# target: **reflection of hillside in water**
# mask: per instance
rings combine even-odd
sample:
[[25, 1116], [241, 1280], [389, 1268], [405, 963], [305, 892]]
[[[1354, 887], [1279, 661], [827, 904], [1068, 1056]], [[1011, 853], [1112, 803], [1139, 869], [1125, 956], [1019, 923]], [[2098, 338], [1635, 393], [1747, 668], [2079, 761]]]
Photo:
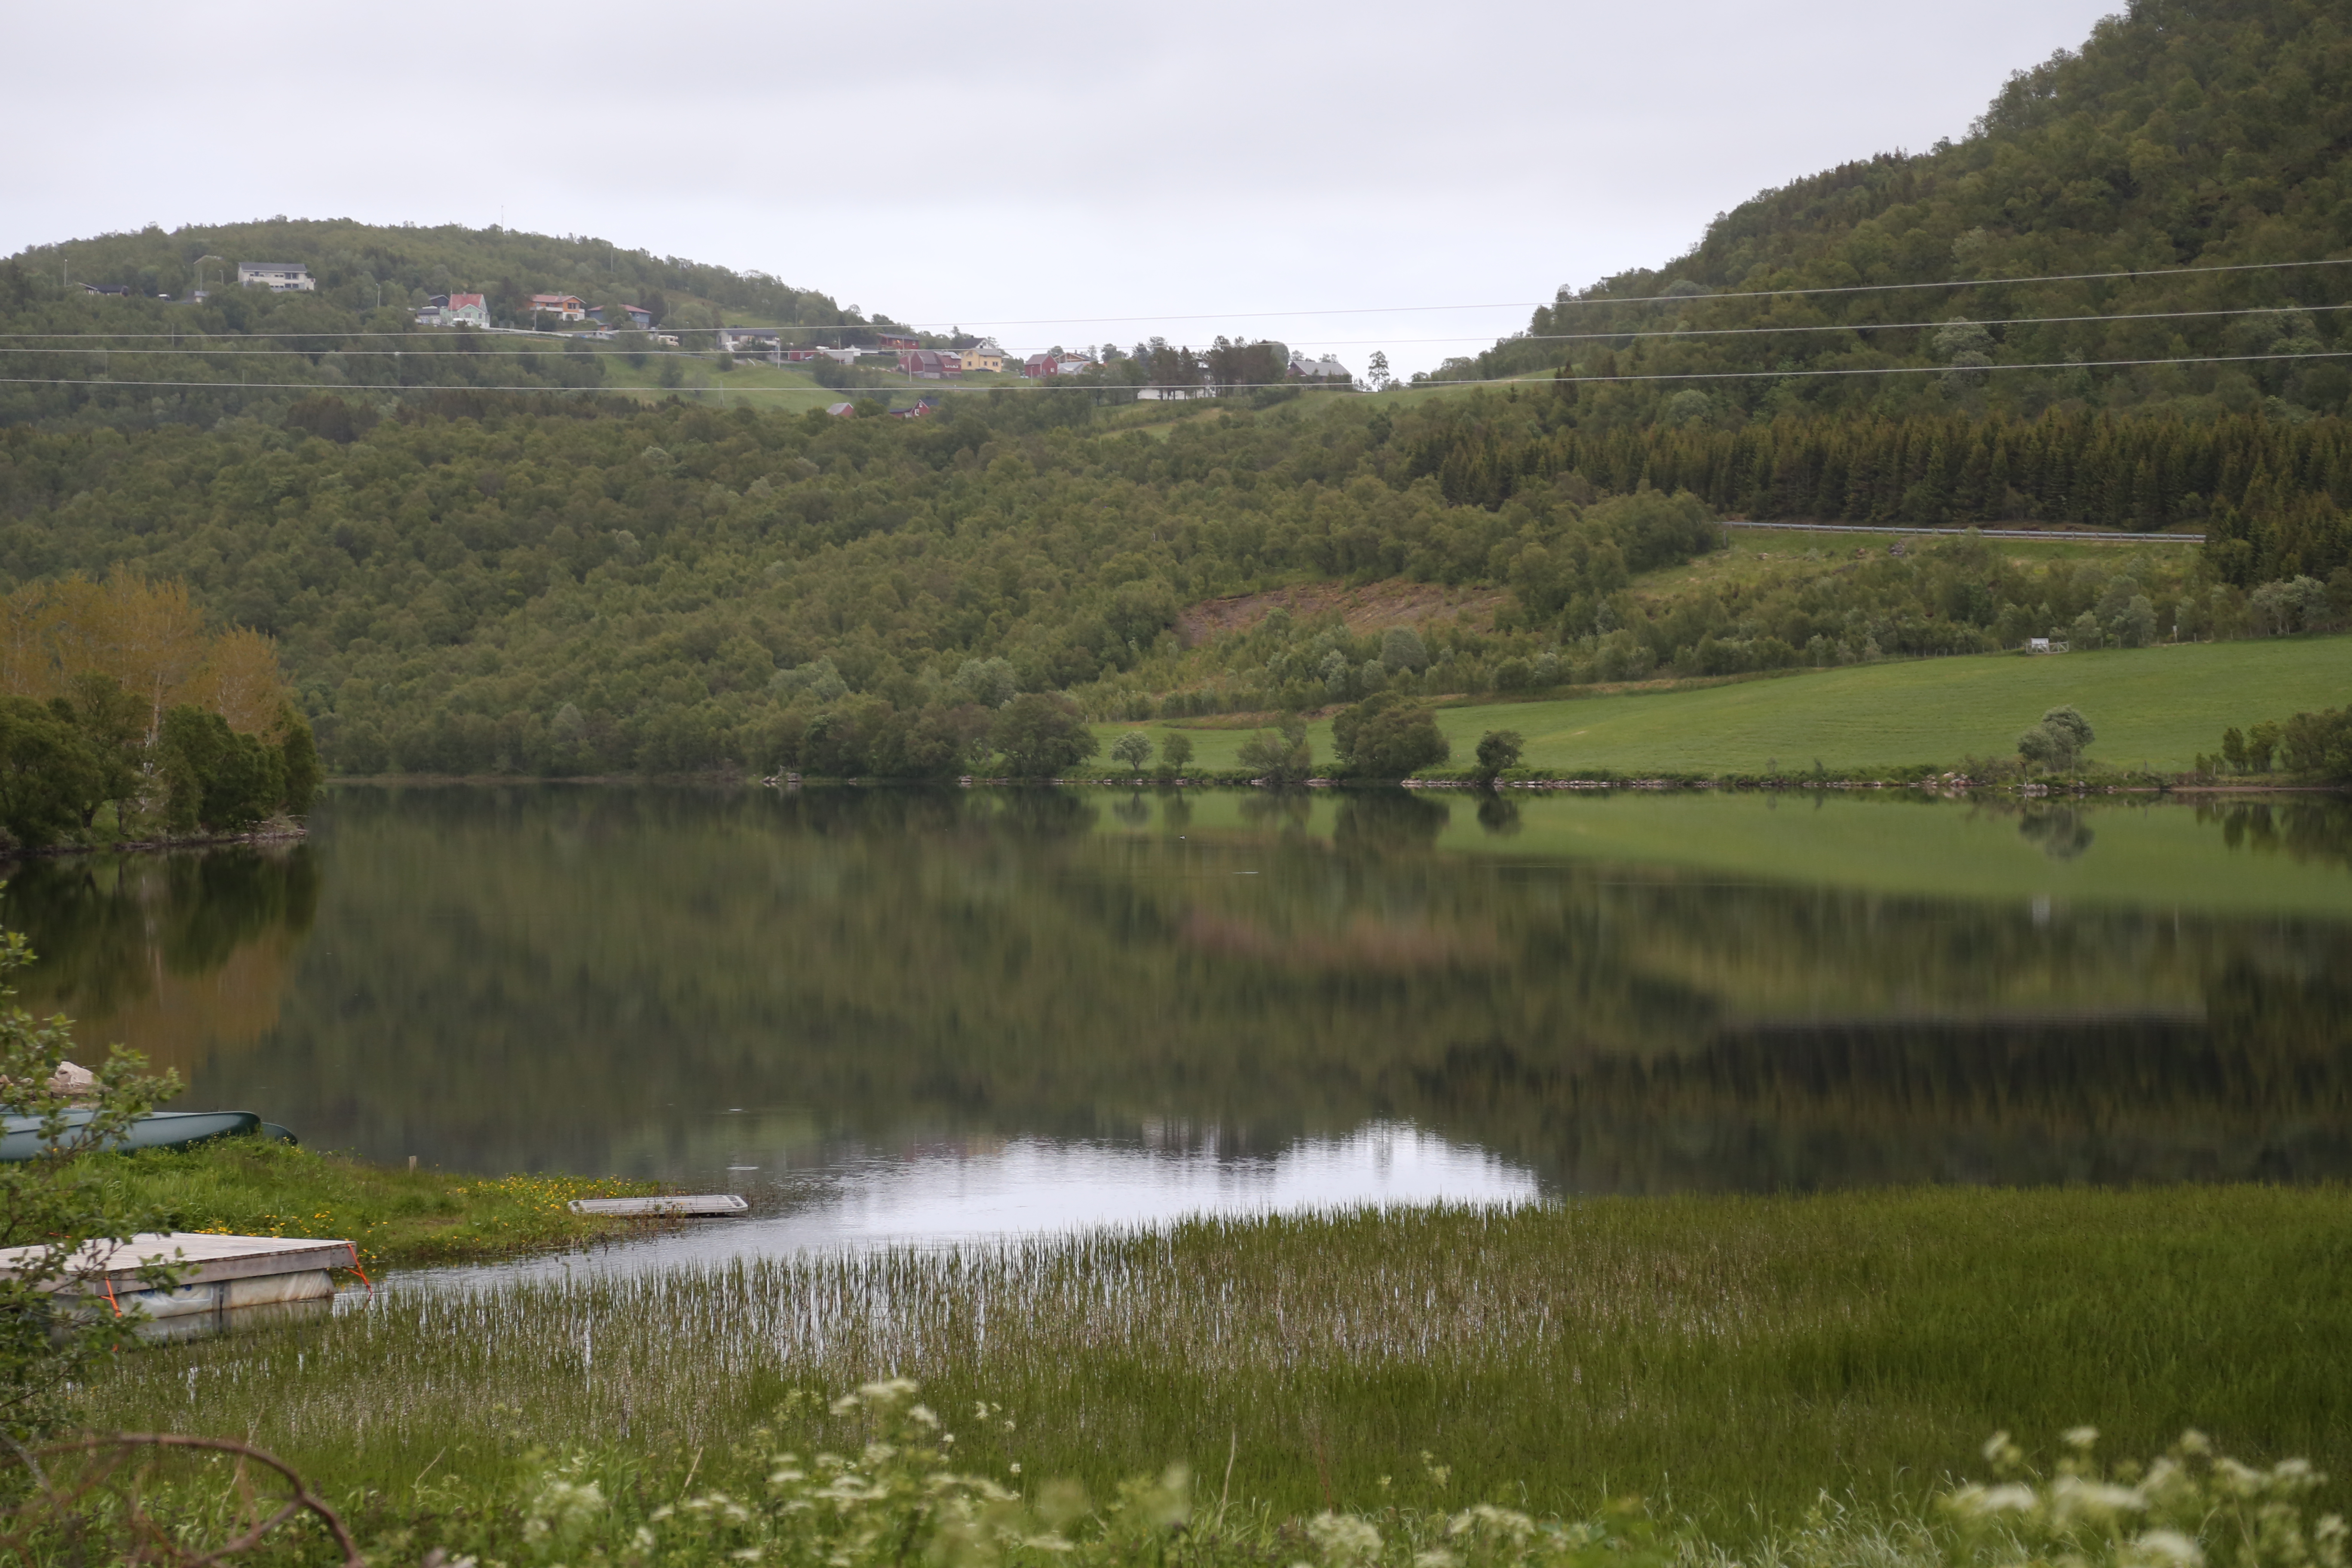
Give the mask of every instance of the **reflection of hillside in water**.
[[[1640, 1191], [1955, 1179], [2019, 1181], [2350, 1175], [2352, 927], [2337, 921], [1905, 896], [1582, 861], [1461, 854], [1437, 846], [1466, 826], [1514, 844], [1518, 815], [1495, 804], [1377, 794], [1316, 809], [1270, 795], [1181, 805], [1018, 792], [572, 790], [339, 791], [314, 848], [328, 869], [279, 1019], [254, 1049], [205, 1060], [194, 1099], [261, 1104], [316, 1142], [463, 1167], [716, 1172], [746, 1140], [719, 1117], [740, 1106], [768, 1162], [822, 1164], [856, 1150], [983, 1149], [1006, 1137], [1087, 1138], [1247, 1157], [1375, 1121], [1410, 1121], [1522, 1163], [1569, 1188]], [[2061, 828], [2070, 843], [2102, 820], [2090, 810]], [[1914, 806], [1885, 826], [1968, 808]]]
[[114, 856], [34, 861], [13, 868], [0, 898], [0, 922], [31, 932], [38, 962], [19, 977], [19, 1002], [39, 1016], [61, 1011], [74, 1019], [82, 1060], [95, 1063], [114, 1042], [143, 1051], [152, 1066], [194, 1076], [215, 1053], [251, 1049], [276, 1024], [299, 951], [315, 919], [318, 879], [312, 851], [298, 845], [159, 856]]

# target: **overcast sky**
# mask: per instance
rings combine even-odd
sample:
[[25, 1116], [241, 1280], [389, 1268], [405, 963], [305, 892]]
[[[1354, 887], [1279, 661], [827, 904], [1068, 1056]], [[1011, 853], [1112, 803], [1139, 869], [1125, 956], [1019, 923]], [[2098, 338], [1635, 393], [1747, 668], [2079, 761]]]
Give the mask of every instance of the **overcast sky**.
[[525, 5], [509, 0], [408, 11], [310, 5], [247, 13], [121, 0], [99, 14], [54, 5], [16, 14], [9, 91], [0, 99], [0, 251], [111, 230], [288, 216], [490, 225], [585, 235], [777, 276], [903, 320], [995, 331], [1010, 349], [1247, 332], [1336, 353], [1359, 373], [1375, 346], [1405, 372], [1511, 331], [1551, 289], [1678, 255], [1714, 215], [1758, 191], [1843, 161], [1961, 135], [2009, 74], [2079, 43], [2116, 0], [1814, 0], [1793, 7], [1727, 0], [1203, 0], [1145, 5], [1024, 0]]

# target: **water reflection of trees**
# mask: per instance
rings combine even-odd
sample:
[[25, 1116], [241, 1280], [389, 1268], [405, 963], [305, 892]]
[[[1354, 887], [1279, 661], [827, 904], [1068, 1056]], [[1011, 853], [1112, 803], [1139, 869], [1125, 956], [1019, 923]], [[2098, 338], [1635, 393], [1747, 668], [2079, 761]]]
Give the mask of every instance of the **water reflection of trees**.
[[317, 858], [308, 845], [240, 847], [163, 856], [85, 857], [36, 861], [17, 867], [0, 893], [0, 923], [29, 932], [39, 961], [18, 982], [23, 1003], [37, 1013], [63, 1011], [79, 1021], [83, 1054], [95, 1057], [115, 1039], [136, 1045], [162, 1065], [190, 1068], [211, 1046], [250, 1044], [274, 1022], [292, 960], [315, 921], [319, 897]]
[[2038, 927], [2029, 908], [1446, 854], [1430, 847], [1448, 806], [1402, 791], [1350, 793], [1328, 839], [1272, 792], [1252, 792], [1251, 833], [1098, 833], [1087, 798], [1042, 791], [806, 791], [796, 794], [522, 790], [338, 795], [325, 923], [268, 1052], [217, 1065], [219, 1097], [296, 1095], [325, 1140], [467, 1166], [656, 1164], [726, 1106], [797, 1107], [813, 1140], [1004, 1133], [1191, 1137], [1243, 1151], [1398, 1116], [1486, 1146], [1580, 1188], [1773, 1187], [1864, 1181], [2350, 1175], [2352, 938], [2339, 923], [2076, 910]]
[[2200, 802], [2196, 808], [2199, 820], [2219, 826], [2224, 841], [2231, 849], [2258, 853], [2283, 853], [2293, 860], [2343, 866], [2352, 865], [2352, 803], [2338, 795], [2298, 800]]

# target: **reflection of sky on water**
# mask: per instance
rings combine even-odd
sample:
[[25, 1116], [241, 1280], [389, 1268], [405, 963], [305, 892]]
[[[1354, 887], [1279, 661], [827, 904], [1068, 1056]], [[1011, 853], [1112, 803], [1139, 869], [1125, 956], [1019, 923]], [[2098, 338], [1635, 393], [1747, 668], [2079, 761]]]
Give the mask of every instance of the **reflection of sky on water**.
[[1302, 1139], [1272, 1156], [1235, 1157], [1201, 1150], [1173, 1151], [1024, 1138], [988, 1150], [859, 1158], [762, 1181], [761, 1173], [739, 1171], [730, 1184], [754, 1205], [747, 1218], [693, 1222], [673, 1234], [565, 1258], [406, 1273], [404, 1283], [486, 1285], [509, 1279], [720, 1263], [744, 1258], [893, 1245], [938, 1246], [1109, 1226], [1152, 1226], [1205, 1214], [1250, 1214], [1441, 1202], [1497, 1204], [1533, 1200], [1540, 1194], [1534, 1174], [1488, 1153], [1399, 1123], [1375, 1123], [1342, 1139]]

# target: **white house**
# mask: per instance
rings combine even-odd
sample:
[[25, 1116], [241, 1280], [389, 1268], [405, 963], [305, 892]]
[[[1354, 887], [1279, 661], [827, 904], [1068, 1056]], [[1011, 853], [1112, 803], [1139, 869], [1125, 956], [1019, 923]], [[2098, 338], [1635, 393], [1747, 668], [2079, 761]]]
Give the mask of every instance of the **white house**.
[[306, 264], [270, 262], [239, 262], [236, 266], [237, 280], [241, 286], [264, 287], [272, 291], [315, 291], [315, 281], [308, 272]]

